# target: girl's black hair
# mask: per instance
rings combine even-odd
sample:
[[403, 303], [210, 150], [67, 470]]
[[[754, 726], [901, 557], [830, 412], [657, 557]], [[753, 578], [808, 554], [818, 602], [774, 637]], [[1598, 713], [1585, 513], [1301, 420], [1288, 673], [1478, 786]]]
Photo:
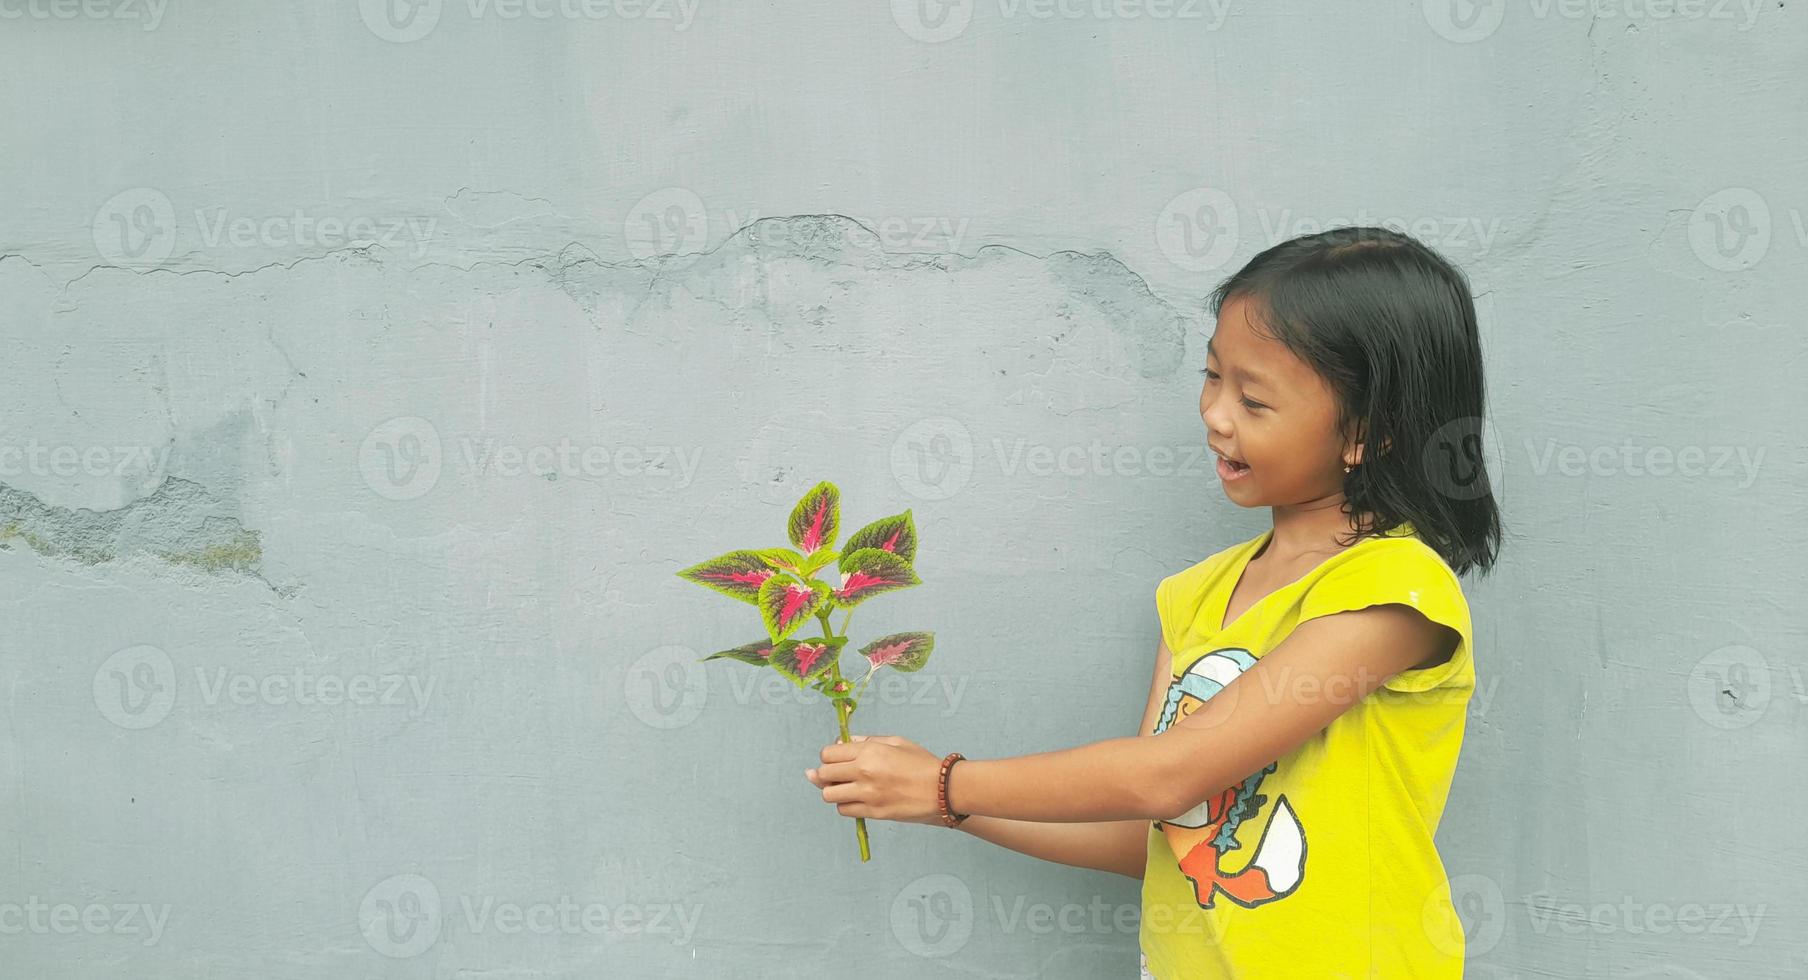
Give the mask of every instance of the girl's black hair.
[[1451, 263], [1411, 236], [1381, 227], [1342, 227], [1281, 242], [1258, 254], [1214, 291], [1207, 304], [1214, 317], [1233, 297], [1251, 300], [1251, 316], [1327, 381], [1337, 396], [1339, 433], [1355, 423], [1365, 445], [1360, 464], [1344, 477], [1345, 513], [1375, 515], [1350, 543], [1411, 521], [1419, 536], [1460, 575], [1474, 568], [1484, 573], [1494, 564], [1501, 537], [1500, 519], [1482, 452], [1485, 388], [1476, 312], [1466, 276]]

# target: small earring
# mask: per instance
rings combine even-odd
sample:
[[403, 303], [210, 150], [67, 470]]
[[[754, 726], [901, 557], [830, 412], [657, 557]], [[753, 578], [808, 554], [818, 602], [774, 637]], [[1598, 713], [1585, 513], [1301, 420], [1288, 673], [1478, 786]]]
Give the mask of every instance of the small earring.
[[1349, 465], [1345, 465], [1344, 470], [1345, 473], [1349, 473], [1352, 471], [1352, 467]]

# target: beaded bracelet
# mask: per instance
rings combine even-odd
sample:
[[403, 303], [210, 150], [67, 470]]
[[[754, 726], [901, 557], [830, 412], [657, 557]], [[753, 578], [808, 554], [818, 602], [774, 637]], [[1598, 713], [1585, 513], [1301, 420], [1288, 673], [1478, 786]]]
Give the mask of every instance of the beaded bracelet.
[[958, 752], [952, 752], [942, 760], [939, 775], [938, 807], [943, 823], [949, 827], [955, 827], [967, 818], [971, 814], [956, 814], [951, 811], [948, 801], [948, 790], [949, 776], [954, 762], [965, 759], [964, 755]]

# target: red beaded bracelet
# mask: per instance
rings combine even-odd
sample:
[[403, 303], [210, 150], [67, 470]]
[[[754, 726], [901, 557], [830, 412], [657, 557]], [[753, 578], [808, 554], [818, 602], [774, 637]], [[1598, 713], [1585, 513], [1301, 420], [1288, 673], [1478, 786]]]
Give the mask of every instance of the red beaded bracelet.
[[958, 752], [952, 752], [942, 760], [939, 775], [938, 807], [943, 823], [949, 827], [955, 827], [967, 818], [971, 814], [955, 814], [950, 809], [948, 801], [948, 791], [949, 775], [954, 762], [965, 759], [964, 755]]

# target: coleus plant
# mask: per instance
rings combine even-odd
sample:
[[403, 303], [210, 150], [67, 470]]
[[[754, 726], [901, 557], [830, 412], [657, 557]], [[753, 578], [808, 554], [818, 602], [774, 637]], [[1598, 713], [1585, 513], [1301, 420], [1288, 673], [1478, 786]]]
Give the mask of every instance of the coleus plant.
[[[922, 631], [891, 633], [858, 648], [869, 664], [866, 673], [852, 684], [842, 675], [839, 663], [853, 609], [874, 596], [920, 584], [913, 567], [918, 540], [911, 511], [876, 520], [852, 534], [838, 551], [834, 548], [840, 525], [840, 492], [834, 484], [823, 481], [807, 492], [790, 514], [787, 533], [793, 547], [733, 551], [677, 572], [678, 576], [759, 608], [767, 636], [701, 659], [730, 659], [779, 672], [797, 686], [818, 691], [835, 705], [839, 722], [839, 742], [850, 742], [849, 718], [874, 675], [883, 667], [911, 673], [924, 666], [933, 649], [934, 633]], [[861, 861], [871, 859], [864, 818], [855, 818]], [[794, 635], [813, 618], [821, 625], [821, 637]], [[832, 564], [839, 577], [832, 583], [815, 577]], [[840, 632], [832, 629], [830, 615], [845, 609]]]

